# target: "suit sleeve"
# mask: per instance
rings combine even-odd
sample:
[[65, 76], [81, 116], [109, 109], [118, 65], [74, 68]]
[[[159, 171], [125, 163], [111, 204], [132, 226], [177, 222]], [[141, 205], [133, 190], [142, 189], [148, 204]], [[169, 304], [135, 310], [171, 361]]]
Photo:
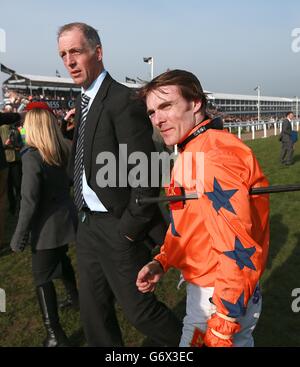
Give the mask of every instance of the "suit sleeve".
[[[218, 254], [218, 264], [216, 270], [216, 278], [214, 287], [213, 302], [217, 306], [217, 311], [227, 316], [234, 318], [244, 315], [249, 299], [253, 295], [259, 279], [264, 269], [269, 242], [269, 200], [268, 195], [249, 196], [250, 187], [260, 187], [268, 185], [254, 156], [250, 154], [244, 159], [224, 153], [219, 152], [216, 156], [206, 156], [205, 163], [204, 192], [199, 201], [199, 209], [202, 213], [206, 229], [210, 234], [212, 250]], [[222, 160], [216, 159], [222, 154]]]
[[[157, 205], [139, 206], [136, 203], [136, 197], [151, 197], [159, 195], [159, 187], [151, 188], [151, 169], [150, 165], [151, 159], [151, 152], [156, 151], [152, 139], [152, 126], [146, 112], [145, 106], [142, 102], [129, 98], [128, 102], [120, 114], [116, 118], [115, 125], [118, 144], [127, 144], [127, 159], [133, 152], [137, 160], [132, 156], [133, 161], [129, 161], [129, 176], [131, 188], [131, 193], [129, 202], [121, 218], [119, 226], [119, 230], [122, 235], [127, 235], [133, 239], [137, 239], [147, 228], [153, 217], [157, 209]], [[137, 165], [142, 171], [141, 177], [136, 177], [134, 169]], [[144, 159], [142, 165], [139, 160], [140, 158]]]
[[40, 200], [42, 172], [41, 158], [38, 156], [37, 152], [31, 151], [26, 151], [22, 157], [22, 170], [21, 201], [19, 217], [16, 229], [11, 241], [11, 248], [17, 247], [22, 242], [31, 228], [31, 223], [33, 218], [36, 213]]

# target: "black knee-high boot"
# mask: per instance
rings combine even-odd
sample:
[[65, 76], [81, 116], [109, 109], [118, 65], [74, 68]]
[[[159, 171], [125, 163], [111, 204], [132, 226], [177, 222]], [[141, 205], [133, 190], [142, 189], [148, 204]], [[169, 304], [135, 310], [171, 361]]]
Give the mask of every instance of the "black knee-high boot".
[[68, 340], [59, 322], [59, 318], [58, 314], [56, 293], [53, 282], [49, 282], [36, 288], [37, 294], [38, 299], [43, 318], [43, 321], [46, 328], [47, 336], [43, 344], [44, 347], [60, 347], [69, 346]]

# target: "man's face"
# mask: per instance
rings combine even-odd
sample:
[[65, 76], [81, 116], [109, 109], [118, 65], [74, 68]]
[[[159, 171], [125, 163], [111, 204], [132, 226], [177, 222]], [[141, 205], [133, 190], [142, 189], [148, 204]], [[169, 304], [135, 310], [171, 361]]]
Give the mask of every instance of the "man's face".
[[100, 46], [98, 46], [94, 49], [89, 45], [82, 32], [79, 29], [75, 28], [71, 30], [64, 32], [60, 37], [58, 42], [59, 54], [63, 61], [65, 66], [73, 80], [75, 84], [87, 89], [97, 77], [103, 69], [102, 58], [102, 50]]
[[295, 117], [293, 113], [290, 113], [288, 116], [289, 120], [293, 120], [294, 118]]
[[187, 102], [181, 94], [179, 88], [174, 85], [166, 86], [151, 92], [147, 95], [146, 100], [148, 114], [154, 127], [157, 127], [166, 145], [174, 145], [183, 141], [194, 127], [198, 121], [196, 119], [197, 115], [201, 106], [201, 102], [197, 101]]

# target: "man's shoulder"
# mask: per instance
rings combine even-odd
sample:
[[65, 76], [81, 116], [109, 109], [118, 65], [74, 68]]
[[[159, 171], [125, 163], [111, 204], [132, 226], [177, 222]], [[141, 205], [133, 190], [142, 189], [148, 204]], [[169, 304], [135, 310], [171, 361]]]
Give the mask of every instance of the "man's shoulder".
[[113, 95], [120, 96], [129, 97], [133, 95], [134, 95], [134, 91], [130, 88], [126, 86], [112, 78], [111, 84], [109, 90]]
[[210, 129], [205, 133], [206, 137], [203, 144], [202, 148], [203, 152], [205, 152], [207, 157], [217, 157], [223, 161], [227, 159], [234, 161], [236, 159], [239, 161], [245, 159], [246, 157], [253, 156], [253, 151], [240, 139], [226, 130], [218, 130]]
[[107, 93], [107, 107], [112, 109], [116, 113], [123, 110], [128, 107], [141, 109], [146, 112], [146, 109], [143, 103], [137, 97], [136, 91], [120, 83], [113, 79], [112, 80]]

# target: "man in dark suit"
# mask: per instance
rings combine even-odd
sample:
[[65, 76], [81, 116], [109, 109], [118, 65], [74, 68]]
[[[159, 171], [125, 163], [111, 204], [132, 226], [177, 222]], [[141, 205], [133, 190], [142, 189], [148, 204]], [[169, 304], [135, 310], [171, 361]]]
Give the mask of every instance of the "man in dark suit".
[[280, 140], [282, 144], [281, 151], [281, 163], [288, 166], [292, 164], [293, 156], [293, 143], [294, 145], [292, 138], [292, 126], [291, 122], [294, 118], [294, 116], [293, 112], [288, 112], [286, 115], [286, 119], [283, 120], [282, 126], [282, 130], [280, 136]]
[[[79, 213], [80, 222], [77, 237], [77, 250], [80, 287], [80, 299], [81, 317], [89, 346], [124, 346], [114, 307], [115, 299], [122, 308], [127, 318], [137, 329], [162, 345], [175, 346], [179, 344], [181, 324], [165, 305], [157, 301], [153, 293], [147, 295], [139, 293], [134, 282], [139, 270], [150, 258], [151, 252], [144, 242], [161, 244], [166, 230], [160, 221], [155, 221], [160, 214], [157, 206], [138, 207], [135, 202], [136, 196], [157, 196], [159, 189], [150, 187], [148, 178], [140, 177], [146, 187], [136, 187], [130, 183], [129, 171], [136, 165], [130, 164], [126, 167], [126, 179], [124, 184], [124, 167], [131, 153], [141, 152], [150, 160], [151, 152], [155, 150], [152, 140], [152, 129], [143, 104], [134, 98], [130, 89], [116, 82], [104, 68], [102, 58], [102, 47], [97, 31], [88, 25], [81, 23], [73, 23], [62, 26], [58, 33], [59, 53], [70, 75], [76, 84], [82, 87], [81, 103], [77, 99], [75, 120], [76, 124], [73, 148], [74, 197]], [[114, 170], [109, 169], [105, 175], [101, 177], [101, 170], [105, 169], [105, 157], [114, 157], [116, 164]]]

